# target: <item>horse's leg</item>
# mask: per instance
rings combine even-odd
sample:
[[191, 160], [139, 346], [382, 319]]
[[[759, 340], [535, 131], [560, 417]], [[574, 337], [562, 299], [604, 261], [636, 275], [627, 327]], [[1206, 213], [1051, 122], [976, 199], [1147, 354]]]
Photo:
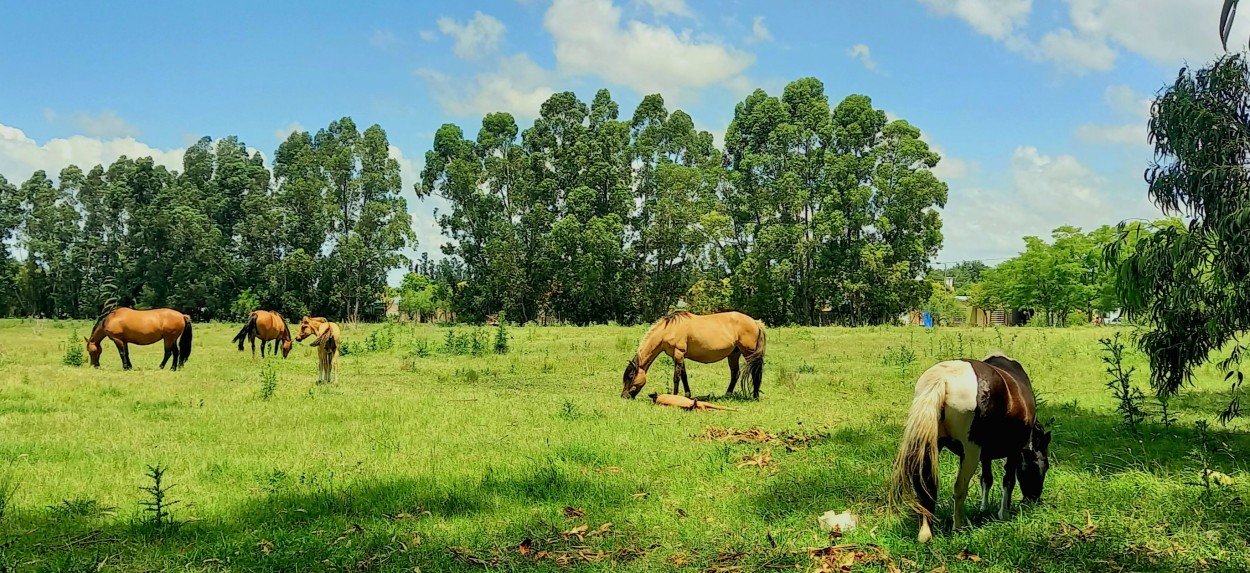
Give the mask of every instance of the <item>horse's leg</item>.
[[964, 507], [969, 488], [970, 481], [980, 461], [981, 448], [972, 442], [964, 442], [963, 447], [963, 453], [958, 475], [953, 489], [954, 515], [954, 529], [958, 530], [964, 526], [966, 521]]
[[994, 479], [993, 475], [992, 460], [984, 458], [981, 462], [982, 467], [981, 486], [981, 500], [980, 511], [984, 512], [988, 507], [990, 492], [992, 488]]
[[166, 365], [170, 358], [174, 353], [168, 340], [164, 340], [164, 345], [165, 351], [164, 356], [160, 364], [160, 369], [164, 369]]
[[128, 350], [125, 342], [118, 339], [113, 339], [119, 353], [119, 357], [121, 361], [124, 370], [129, 370], [131, 367], [128, 355]]
[[681, 370], [681, 377], [684, 390], [686, 396], [691, 398], [692, 394], [690, 387], [688, 383], [688, 375], [683, 361], [683, 364]]
[[922, 462], [920, 470], [911, 476], [913, 490], [916, 494], [918, 504], [926, 513], [920, 513], [920, 524], [918, 534], [918, 539], [922, 544], [930, 541], [932, 537], [932, 531], [929, 518], [935, 514], [936, 506], [936, 498], [939, 482], [932, 477], [937, 473], [933, 467], [937, 462], [936, 458], [930, 460], [929, 456], [922, 456]]
[[261, 356], [262, 360], [265, 357], [266, 353], [266, 348], [268, 344], [268, 342], [262, 339], [261, 342]]
[[[248, 337], [251, 348], [253, 360], [256, 356], [256, 347], [255, 336], [253, 332], [248, 332]], [[263, 343], [262, 345], [262, 351], [263, 349]]]
[[734, 390], [740, 371], [740, 361], [741, 353], [736, 347], [728, 357], [730, 373], [730, 378], [728, 388], [726, 392], [727, 396], [732, 394]]
[[1000, 520], [1005, 520], [1010, 510], [1011, 500], [1016, 481], [1016, 473], [1020, 460], [1020, 454], [1016, 453], [1007, 457], [1005, 464], [1005, 469], [1003, 483], [1003, 491], [1001, 501], [999, 514], [998, 515]]
[[749, 362], [753, 360], [755, 363], [749, 364], [753, 387], [752, 390], [753, 399], [759, 400], [759, 391], [761, 386], [762, 380], [763, 363], [764, 357], [760, 355], [750, 357]]
[[[674, 362], [673, 381], [673, 393], [678, 395], [679, 389], [679, 385], [683, 380], [685, 376], [684, 351], [674, 347], [672, 357]], [[686, 398], [691, 396], [687, 381], [686, 386]]]

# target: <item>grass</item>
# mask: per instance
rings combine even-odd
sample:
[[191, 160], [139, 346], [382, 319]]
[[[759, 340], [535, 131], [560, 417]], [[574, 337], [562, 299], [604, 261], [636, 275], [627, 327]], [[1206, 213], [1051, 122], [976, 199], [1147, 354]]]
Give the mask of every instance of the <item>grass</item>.
[[[1247, 421], [1214, 422], [1226, 396], [1222, 376], [1209, 368], [1168, 408], [1176, 423], [1164, 428], [1153, 410], [1135, 434], [1123, 426], [1107, 387], [1098, 340], [1111, 329], [924, 330], [917, 328], [772, 328], [760, 402], [734, 400], [734, 412], [695, 413], [619, 399], [622, 370], [645, 327], [513, 328], [508, 354], [459, 355], [473, 338], [444, 350], [445, 328], [404, 326], [387, 333], [393, 345], [343, 357], [339, 384], [317, 386], [315, 349], [298, 344], [288, 359], [266, 358], [283, 385], [266, 400], [258, 399], [261, 361], [230, 346], [236, 324], [196, 324], [196, 347], [184, 372], [159, 371], [160, 348], [132, 347], [135, 371], [122, 372], [115, 350], [107, 346], [99, 370], [62, 364], [66, 332], [89, 324], [0, 320], [0, 471], [5, 483], [0, 531], [0, 571], [452, 571], [523, 570], [647, 571], [816, 570], [806, 549], [830, 545], [815, 521], [824, 511], [850, 509], [860, 525], [836, 543], [875, 544], [903, 571], [1086, 571], [1242, 571], [1250, 567], [1250, 510], [1246, 506]], [[886, 477], [916, 375], [961, 348], [972, 357], [1000, 348], [1021, 361], [1035, 380], [1043, 420], [1053, 419], [1052, 467], [1041, 505], [1024, 507], [1017, 493], [1008, 521], [976, 510], [981, 490], [974, 480], [968, 506], [975, 528], [955, 533], [948, 531], [954, 455], [942, 453], [939, 517], [946, 523], [928, 547], [915, 543], [916, 521], [883, 508]], [[720, 401], [728, 381], [727, 365], [687, 363], [695, 396]], [[151, 467], [159, 465], [170, 484], [168, 527], [147, 524]], [[745, 430], [757, 426], [779, 438], [765, 443], [733, 443], [702, 437], [708, 428]], [[671, 360], [658, 359], [643, 394], [671, 389]], [[1127, 348], [1123, 359], [1141, 385], [1148, 367], [1141, 355]], [[1204, 487], [1203, 467], [1233, 477], [1234, 485]], [[365, 347], [377, 325], [344, 332]], [[1194, 426], [1211, 419], [1204, 447]]]

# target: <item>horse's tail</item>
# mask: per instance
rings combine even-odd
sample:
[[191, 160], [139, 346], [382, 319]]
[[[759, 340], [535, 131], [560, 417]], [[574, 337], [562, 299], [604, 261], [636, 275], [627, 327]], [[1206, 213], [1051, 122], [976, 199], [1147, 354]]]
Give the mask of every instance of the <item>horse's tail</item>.
[[746, 392], [746, 383], [749, 379], [753, 381], [762, 379], [762, 373], [764, 362], [766, 347], [766, 339], [765, 326], [761, 321], [755, 320], [758, 330], [755, 350], [749, 355], [745, 356], [746, 360], [746, 368], [742, 369], [739, 375], [738, 384]]
[[926, 518], [932, 518], [930, 508], [936, 496], [938, 477], [938, 437], [947, 384], [945, 369], [929, 368], [918, 380], [889, 483], [889, 503], [894, 506], [909, 505]]
[[[192, 348], [192, 323], [189, 316], [183, 315], [185, 323], [178, 345], [179, 351], [179, 364], [183, 366], [191, 354]], [[243, 344], [240, 341], [240, 346]]]
[[237, 342], [238, 350], [240, 351], [244, 350], [244, 339], [249, 332], [256, 332], [257, 315], [252, 313], [243, 327], [232, 341]]

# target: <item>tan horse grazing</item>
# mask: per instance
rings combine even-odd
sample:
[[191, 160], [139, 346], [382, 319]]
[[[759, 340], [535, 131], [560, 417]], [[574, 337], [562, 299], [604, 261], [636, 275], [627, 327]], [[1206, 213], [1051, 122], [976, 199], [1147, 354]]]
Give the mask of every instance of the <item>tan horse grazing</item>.
[[256, 350], [255, 340], [259, 338], [262, 342], [261, 347], [261, 357], [265, 357], [265, 350], [268, 342], [273, 341], [273, 354], [277, 354], [280, 341], [282, 350], [282, 357], [286, 359], [292, 347], [292, 338], [286, 323], [281, 314], [273, 311], [258, 310], [252, 312], [244, 326], [234, 338], [232, 342], [237, 342], [239, 351], [243, 351], [245, 337], [251, 344], [252, 352], [254, 358]]
[[148, 345], [164, 340], [165, 354], [160, 366], [163, 370], [168, 361], [173, 358], [172, 370], [176, 370], [188, 360], [192, 349], [192, 326], [190, 317], [173, 309], [166, 308], [143, 310], [122, 307], [105, 314], [98, 319], [93, 327], [91, 335], [85, 339], [91, 365], [98, 368], [101, 351], [99, 343], [106, 337], [112, 340], [117, 347], [124, 369], [132, 369], [128, 344]]
[[[750, 374], [753, 385], [753, 397], [758, 400], [765, 354], [765, 331], [763, 323], [739, 312], [730, 311], [698, 316], [683, 310], [662, 317], [655, 323], [643, 338], [635, 355], [629, 362], [623, 376], [622, 398], [635, 398], [646, 383], [647, 370], [660, 353], [667, 353], [674, 361], [673, 393], [677, 394], [679, 382], [683, 385], [687, 397], [691, 396], [684, 361], [688, 359], [701, 363], [712, 363], [729, 358], [730, 380], [726, 394], [731, 394], [741, 376], [744, 391], [746, 386], [745, 375]], [[747, 360], [747, 370], [739, 372], [739, 360], [744, 355]]]
[[318, 383], [332, 383], [335, 379], [336, 372], [338, 368], [339, 347], [341, 343], [341, 335], [338, 325], [322, 317], [309, 317], [305, 316], [301, 321], [299, 333], [296, 338], [297, 341], [302, 341], [310, 336], [317, 337], [309, 346], [318, 347], [319, 366]]

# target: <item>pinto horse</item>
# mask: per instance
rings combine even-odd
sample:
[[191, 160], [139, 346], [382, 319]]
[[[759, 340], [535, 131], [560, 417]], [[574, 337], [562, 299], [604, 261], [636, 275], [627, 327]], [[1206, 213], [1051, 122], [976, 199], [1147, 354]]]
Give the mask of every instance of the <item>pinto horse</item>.
[[[746, 389], [745, 377], [750, 374], [753, 385], [753, 397], [758, 400], [765, 354], [766, 337], [763, 323], [739, 312], [730, 311], [704, 315], [695, 315], [686, 311], [677, 311], [658, 320], [644, 336], [638, 349], [627, 365], [623, 375], [622, 398], [634, 399], [646, 383], [647, 371], [655, 359], [662, 353], [667, 353], [674, 360], [673, 393], [678, 394], [679, 383], [684, 386], [686, 398], [691, 396], [684, 360], [689, 359], [702, 363], [712, 363], [729, 358], [730, 378], [726, 394], [731, 394], [742, 376], [742, 389]], [[747, 370], [740, 372], [739, 360], [744, 355], [747, 360]]]
[[266, 347], [269, 341], [273, 341], [273, 354], [277, 354], [281, 342], [282, 357], [286, 359], [292, 347], [292, 339], [285, 321], [281, 314], [273, 311], [258, 310], [252, 312], [244, 326], [234, 338], [232, 342], [238, 342], [238, 351], [243, 351], [245, 337], [251, 344], [253, 357], [255, 357], [256, 349], [255, 341], [258, 337], [261, 341], [261, 357], [264, 358]]
[[305, 316], [301, 321], [299, 333], [295, 340], [302, 341], [311, 336], [317, 337], [310, 345], [318, 349], [319, 364], [318, 383], [331, 383], [335, 379], [339, 361], [339, 347], [341, 343], [341, 335], [338, 325], [322, 317], [311, 317]]
[[165, 308], [143, 310], [121, 307], [103, 315], [96, 322], [89, 337], [84, 338], [91, 365], [98, 368], [101, 351], [100, 342], [107, 337], [115, 343], [125, 371], [133, 367], [130, 358], [128, 344], [148, 345], [164, 340], [165, 354], [159, 368], [163, 369], [168, 361], [173, 358], [172, 370], [176, 370], [188, 360], [192, 349], [192, 325], [190, 317], [173, 309]]
[[993, 354], [981, 361], [966, 359], [943, 361], [929, 368], [919, 377], [890, 480], [890, 504], [898, 507], [905, 501], [920, 517], [918, 540], [923, 543], [932, 539], [931, 521], [935, 510], [938, 481], [938, 454], [941, 448], [949, 449], [961, 459], [953, 494], [953, 525], [956, 530], [965, 524], [964, 506], [971, 478], [979, 462], [982, 467], [982, 510], [986, 510], [993, 481], [991, 460], [1006, 458], [999, 518], [1006, 519], [1017, 477], [1024, 500], [1032, 502], [1040, 499], [1049, 462], [1048, 448], [1052, 434], [1036, 421], [1035, 403], [1030, 379], [1018, 362], [1000, 354]]

